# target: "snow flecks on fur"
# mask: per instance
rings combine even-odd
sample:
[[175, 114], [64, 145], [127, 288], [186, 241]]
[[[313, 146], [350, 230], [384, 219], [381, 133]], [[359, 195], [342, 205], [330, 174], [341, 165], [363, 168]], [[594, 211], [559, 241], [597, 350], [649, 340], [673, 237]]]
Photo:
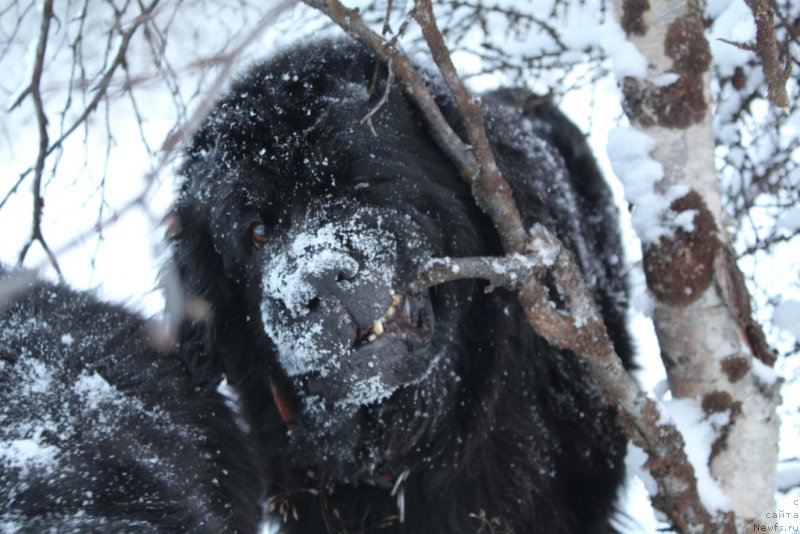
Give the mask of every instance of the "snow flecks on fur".
[[[223, 516], [243, 517], [229, 489], [231, 480], [243, 471], [235, 464], [222, 464], [228, 446], [239, 447], [238, 435], [220, 398], [192, 386], [183, 363], [175, 354], [159, 352], [151, 346], [144, 319], [120, 307], [97, 300], [91, 293], [73, 291], [62, 285], [39, 282], [31, 277], [0, 309], [0, 532], [52, 532], [187, 530], [222, 532]], [[18, 276], [6, 273], [0, 264], [0, 285]], [[242, 524], [256, 521], [245, 517]]]
[[683, 196], [689, 192], [688, 186], [679, 185], [662, 192], [658, 190], [658, 184], [664, 176], [663, 166], [648, 155], [655, 147], [654, 139], [632, 127], [626, 126], [615, 129], [609, 134], [608, 153], [615, 174], [623, 182], [627, 201], [632, 205], [632, 222], [638, 236], [645, 245], [658, 243], [661, 237], [673, 237], [675, 229], [680, 228], [691, 233], [696, 210], [689, 210], [677, 213], [669, 209], [673, 201]]
[[393, 393], [395, 388], [388, 388], [380, 375], [374, 375], [358, 381], [350, 388], [350, 394], [340, 403], [344, 405], [367, 405], [375, 402], [379, 402], [389, 397]]
[[[0, 503], [12, 504], [20, 493], [26, 490], [26, 481], [34, 472], [36, 478], [48, 478], [59, 473], [81, 477], [80, 473], [70, 472], [82, 463], [72, 456], [82, 454], [70, 446], [61, 446], [82, 440], [96, 442], [111, 439], [120, 429], [120, 425], [130, 418], [144, 418], [156, 424], [169, 424], [161, 413], [145, 408], [142, 403], [121, 393], [96, 372], [83, 371], [75, 376], [74, 371], [58, 364], [56, 358], [46, 363], [30, 353], [23, 353], [13, 365], [3, 365], [3, 380], [7, 387], [2, 395], [3, 405], [0, 409], [0, 460], [2, 471], [21, 481], [19, 486], [6, 486], [7, 481], [0, 480], [4, 490]], [[151, 465], [155, 460], [153, 455], [142, 449], [137, 456], [143, 464]], [[86, 425], [93, 420], [94, 424]]]
[[[167, 484], [182, 451], [175, 451], [175, 455], [160, 455], [146, 439], [138, 442], [128, 439], [130, 429], [146, 421], [155, 434], [203, 439], [158, 408], [146, 405], [137, 396], [120, 391], [92, 364], [114, 336], [114, 326], [120, 318], [98, 307], [92, 318], [98, 330], [81, 332], [71, 330], [79, 322], [91, 297], [83, 294], [66, 297], [57, 290], [41, 288], [35, 295], [36, 302], [12, 302], [3, 310], [0, 343], [6, 350], [0, 352], [0, 488], [0, 530], [12, 532], [27, 521], [15, 512], [34, 497], [43, 505], [61, 510], [60, 505], [75, 512], [74, 516], [58, 515], [57, 521], [65, 530], [78, 529], [90, 524], [91, 510], [108, 496], [102, 493], [120, 491], [139, 466]], [[142, 506], [160, 506], [161, 498], [154, 494], [142, 494]], [[126, 472], [103, 473], [103, 469], [116, 470], [116, 460], [133, 468]], [[97, 482], [109, 477], [116, 479], [113, 487]], [[62, 485], [57, 493], [50, 493], [54, 479]], [[41, 314], [42, 303], [53, 306]]]
[[73, 385], [72, 390], [84, 402], [87, 409], [92, 410], [98, 409], [101, 403], [113, 402], [118, 399], [116, 390], [101, 376], [95, 372], [91, 373], [84, 371], [77, 379]]
[[[349, 341], [331, 343], [330, 328], [348, 328], [345, 310], [337, 310], [341, 305], [330, 295], [319, 292], [312, 282], [323, 277], [336, 278], [329, 282], [339, 286], [342, 291], [355, 292], [367, 286], [386, 293], [385, 300], [376, 295], [373, 312], [376, 319], [384, 313], [396, 291], [393, 289], [395, 274], [391, 266], [395, 264], [396, 244], [392, 235], [382, 230], [380, 225], [368, 224], [363, 217], [377, 216], [366, 210], [359, 211], [345, 224], [327, 223], [319, 219], [320, 206], [311, 206], [305, 217], [304, 231], [288, 236], [288, 242], [280, 244], [268, 252], [264, 271], [262, 316], [267, 334], [277, 344], [279, 361], [289, 376], [296, 376], [316, 371], [324, 375], [338, 367], [351, 350]], [[327, 316], [340, 317], [341, 323], [333, 325], [291, 320], [307, 315], [317, 307]], [[376, 400], [385, 396], [384, 391], [364, 396]]]
[[9, 468], [18, 470], [25, 476], [30, 469], [38, 470], [52, 474], [56, 473], [57, 457], [60, 453], [60, 449], [42, 441], [43, 427], [35, 427], [29, 438], [23, 438], [0, 441], [0, 463]]

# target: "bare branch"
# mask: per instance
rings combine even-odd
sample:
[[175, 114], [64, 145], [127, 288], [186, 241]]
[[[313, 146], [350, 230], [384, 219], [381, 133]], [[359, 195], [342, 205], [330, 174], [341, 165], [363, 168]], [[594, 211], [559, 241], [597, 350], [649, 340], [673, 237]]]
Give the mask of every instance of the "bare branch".
[[108, 89], [117, 69], [125, 64], [127, 51], [131, 41], [138, 28], [144, 24], [158, 4], [159, 0], [155, 0], [148, 6], [143, 7], [142, 11], [129, 28], [121, 33], [121, 41], [115, 55], [103, 76], [94, 87], [95, 93], [91, 100], [79, 117], [48, 148], [46, 155], [48, 155], [61, 146], [68, 137], [87, 120], [107, 94]]
[[17, 191], [19, 187], [24, 181], [27, 176], [32, 172], [33, 168], [30, 168], [25, 171], [21, 173], [17, 180], [14, 184], [9, 190], [0, 202], [0, 209], [2, 209], [7, 202]]
[[[34, 176], [34, 223], [31, 237], [22, 248], [19, 257], [20, 263], [24, 261], [32, 244], [39, 241], [49, 261], [33, 266], [34, 270], [44, 269], [48, 263], [61, 275], [56, 258], [113, 224], [131, 210], [142, 209], [154, 222], [158, 219], [148, 209], [149, 198], [160, 174], [173, 162], [184, 142], [207, 116], [225, 86], [242, 54], [260, 39], [266, 29], [290, 7], [296, 4], [296, 0], [284, 0], [273, 4], [246, 33], [225, 44], [223, 51], [210, 61], [188, 64], [189, 69], [217, 68], [216, 76], [190, 116], [186, 117], [184, 104], [177, 84], [178, 76], [169, 65], [164, 66], [167, 73], [160, 74], [173, 94], [182, 124], [171, 131], [157, 151], [151, 148], [144, 136], [140, 111], [132, 90], [137, 81], [132, 81], [126, 56], [140, 27], [149, 32], [145, 37], [154, 54], [162, 53], [167, 40], [161, 29], [152, 21], [160, 0], [130, 2], [132, 9], [140, 8], [131, 18], [126, 15], [129, 3], [120, 8], [111, 4], [114, 14], [113, 29], [109, 32], [102, 68], [89, 89], [82, 59], [83, 24], [88, 2], [82, 4], [83, 11], [78, 15], [78, 32], [67, 44], [73, 57], [66, 101], [59, 113], [61, 117], [60, 133], [54, 141], [48, 135], [48, 121], [42, 96], [44, 66], [51, 52], [55, 31], [49, 24], [55, 20], [53, 0], [46, 0], [32, 75], [18, 102], [30, 96], [35, 110], [40, 133], [36, 164], [23, 171], [0, 201], [1, 209], [29, 176]], [[44, 202], [45, 170], [49, 166], [54, 174], [66, 140], [80, 128], [88, 129], [89, 121], [103, 103], [108, 104], [121, 70], [125, 73], [118, 90], [130, 98], [142, 139], [149, 154], [159, 159], [144, 177], [144, 184], [140, 191], [112, 213], [108, 213], [103, 191], [106, 179], [105, 170], [99, 185], [101, 192], [100, 207], [95, 225], [76, 234], [56, 249], [51, 249], [42, 234], [41, 225]], [[91, 97], [74, 119], [65, 124], [65, 118], [73, 102], [72, 87], [91, 91]], [[105, 117], [107, 143], [113, 141], [107, 106]], [[106, 169], [111, 146], [106, 144]]]
[[44, 202], [42, 195], [42, 180], [49, 141], [47, 128], [48, 121], [41, 95], [41, 82], [50, 26], [53, 16], [53, 0], [44, 0], [42, 8], [42, 17], [34, 67], [29, 91], [34, 105], [39, 135], [39, 146], [34, 171], [33, 196], [33, 219], [31, 235], [21, 250], [17, 262], [22, 265], [29, 249], [35, 241], [39, 241], [53, 267], [61, 278], [62, 274], [58, 262], [46, 242], [41, 229], [41, 224]]
[[[439, 258], [429, 261], [419, 274], [419, 279], [412, 286], [412, 291], [419, 291], [439, 283], [466, 278], [479, 278], [489, 280], [491, 285], [519, 291], [519, 297], [529, 321], [538, 333], [554, 346], [573, 351], [589, 363], [608, 401], [619, 407], [620, 422], [627, 435], [635, 444], [649, 452], [650, 458], [645, 467], [651, 471], [659, 487], [658, 495], [654, 499], [654, 505], [666, 514], [680, 532], [694, 532], [694, 527], [699, 525], [722, 532], [733, 532], [732, 516], [728, 515], [712, 519], [699, 500], [693, 468], [686, 458], [683, 438], [673, 424], [666, 423], [656, 403], [645, 395], [623, 367], [606, 333], [605, 327], [594, 306], [581, 273], [565, 247], [542, 226], [537, 225], [532, 231], [535, 252], [525, 255], [511, 255], [501, 258]], [[566, 309], [560, 310], [551, 302], [541, 276], [548, 271], [553, 274], [565, 296]]]
[[481, 208], [490, 216], [499, 233], [506, 253], [524, 251], [527, 240], [520, 215], [513, 200], [510, 187], [502, 176], [496, 162], [484, 128], [480, 99], [473, 97], [466, 88], [457, 73], [444, 40], [436, 25], [431, 0], [417, 0], [413, 16], [419, 23], [434, 60], [442, 73], [463, 118], [468, 138], [479, 164], [480, 180], [477, 175], [472, 175], [470, 179], [473, 195]]
[[789, 98], [787, 93], [786, 86], [791, 70], [791, 61], [787, 61], [786, 66], [781, 68], [775, 33], [774, 12], [773, 7], [769, 0], [746, 0], [747, 5], [753, 13], [756, 23], [756, 43], [753, 48], [761, 60], [765, 77], [767, 82], [770, 101], [775, 105], [785, 109], [789, 108]]
[[[38, 211], [34, 210], [34, 231], [30, 241], [23, 248], [19, 257], [19, 264], [23, 262], [29, 248], [33, 241], [38, 240], [43, 246], [56, 270], [59, 271], [55, 257], [40, 237], [41, 231], [40, 224], [41, 212], [44, 202], [40, 195], [42, 175], [46, 158], [56, 150], [61, 148], [65, 140], [80, 127], [85, 124], [88, 118], [105, 98], [117, 68], [124, 65], [127, 50], [136, 31], [149, 17], [157, 5], [159, 0], [154, 0], [149, 6], [143, 7], [142, 11], [129, 28], [121, 33], [121, 42], [113, 58], [102, 77], [95, 86], [94, 95], [79, 117], [50, 144], [46, 129], [47, 122], [41, 97], [41, 77], [49, 30], [49, 23], [53, 16], [52, 1], [47, 1], [43, 10], [43, 22], [31, 84], [21, 94], [12, 107], [16, 107], [28, 94], [32, 97], [40, 128], [40, 148], [35, 165], [21, 173], [17, 181], [0, 202], [0, 209], [17, 190], [26, 177], [33, 172], [35, 197], [34, 201], [39, 203]], [[42, 137], [42, 121], [44, 117], [44, 137]], [[49, 3], [49, 16], [44, 15]]]
[[154, 169], [145, 176], [145, 184], [141, 191], [112, 214], [98, 221], [96, 225], [76, 235], [56, 250], [57, 256], [73, 248], [102, 229], [116, 222], [123, 215], [136, 208], [142, 208], [146, 211], [148, 198], [157, 178], [176, 156], [182, 145], [207, 117], [218, 97], [224, 89], [226, 81], [230, 78], [234, 66], [245, 50], [259, 39], [263, 33], [283, 12], [296, 3], [296, 0], [284, 0], [268, 11], [249, 33], [244, 36], [240, 43], [224, 56], [218, 63], [224, 67], [217, 75], [211, 87], [187, 121], [179, 128], [171, 132], [164, 141], [160, 149], [160, 159]]
[[429, 260], [417, 274], [416, 280], [408, 287], [412, 293], [418, 293], [441, 284], [462, 279], [484, 279], [490, 282], [486, 292], [492, 291], [499, 286], [512, 290], [519, 290], [534, 272], [535, 276], [543, 275], [547, 267], [538, 254], [526, 256], [514, 254], [508, 256], [498, 257], [487, 257], [433, 258]]

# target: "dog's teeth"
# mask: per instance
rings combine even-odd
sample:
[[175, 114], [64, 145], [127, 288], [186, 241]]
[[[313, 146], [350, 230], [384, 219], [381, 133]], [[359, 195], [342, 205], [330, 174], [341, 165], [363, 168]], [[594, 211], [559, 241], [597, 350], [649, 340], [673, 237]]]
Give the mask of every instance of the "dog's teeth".
[[377, 336], [374, 334], [370, 334], [367, 338], [369, 342], [371, 342], [377, 339]]
[[396, 308], [395, 305], [393, 305], [389, 307], [384, 317], [389, 318], [393, 317], [396, 312]]
[[376, 336], [380, 336], [384, 332], [384, 328], [382, 319], [379, 319], [373, 324], [372, 331]]
[[394, 295], [392, 299], [392, 304], [393, 306], [397, 306], [402, 300], [402, 296], [398, 294], [399, 295]]

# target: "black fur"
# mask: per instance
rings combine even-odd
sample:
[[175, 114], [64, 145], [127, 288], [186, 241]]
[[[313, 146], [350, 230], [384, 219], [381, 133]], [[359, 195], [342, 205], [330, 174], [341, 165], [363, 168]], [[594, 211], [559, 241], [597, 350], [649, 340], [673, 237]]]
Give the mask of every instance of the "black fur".
[[214, 392], [201, 392], [192, 387], [185, 367], [175, 354], [162, 353], [150, 347], [143, 319], [116, 306], [102, 303], [89, 294], [33, 280], [27, 272], [6, 273], [0, 265], [0, 287], [6, 296], [11, 290], [16, 296], [0, 300], [0, 530], [7, 532], [192, 532], [255, 531], [259, 520], [259, 482], [252, 470], [251, 450], [221, 395]]
[[[212, 305], [211, 318], [184, 323], [181, 352], [197, 383], [212, 388], [223, 375], [240, 394], [244, 416], [251, 426], [268, 488], [268, 502], [286, 532], [554, 532], [607, 532], [617, 489], [622, 479], [625, 441], [585, 365], [571, 353], [553, 349], [529, 327], [514, 295], [500, 289], [486, 294], [483, 281], [444, 284], [416, 297], [404, 291], [420, 265], [433, 256], [500, 255], [500, 246], [491, 223], [475, 205], [467, 185], [432, 140], [421, 117], [396, 86], [368, 124], [363, 119], [383, 95], [387, 68], [358, 46], [343, 42], [325, 42], [290, 51], [254, 68], [223, 98], [195, 138], [182, 171], [183, 180], [175, 211], [182, 227], [174, 242], [174, 258], [187, 298], [200, 297]], [[630, 365], [631, 349], [625, 325], [626, 295], [616, 209], [584, 139], [575, 126], [549, 104], [536, 105], [525, 91], [500, 91], [483, 96], [487, 127], [500, 168], [510, 183], [527, 227], [540, 222], [555, 232], [580, 262], [619, 354]], [[394, 294], [403, 296], [409, 316], [387, 325], [386, 333], [370, 344], [366, 330], [391, 307]], [[430, 83], [451, 122], [461, 130], [447, 94], [434, 78]]]

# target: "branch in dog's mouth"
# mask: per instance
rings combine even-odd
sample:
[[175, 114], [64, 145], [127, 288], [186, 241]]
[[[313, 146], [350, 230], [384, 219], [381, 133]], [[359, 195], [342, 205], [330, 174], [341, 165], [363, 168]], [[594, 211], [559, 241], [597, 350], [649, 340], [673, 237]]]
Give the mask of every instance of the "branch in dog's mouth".
[[[597, 313], [579, 267], [561, 241], [542, 224], [535, 224], [530, 231], [524, 254], [515, 253], [502, 257], [437, 258], [431, 260], [420, 270], [417, 281], [412, 284], [410, 291], [421, 291], [446, 282], [468, 278], [488, 279], [487, 293], [500, 286], [519, 293], [519, 299], [530, 322], [538, 334], [554, 346], [597, 358], [604, 358], [611, 346], [601, 319]], [[560, 293], [555, 301], [552, 297], [551, 288]], [[548, 282], [545, 275], [552, 277], [552, 281]]]
[[562, 243], [547, 228], [540, 224], [536, 224], [529, 230], [529, 237], [525, 247], [525, 254], [514, 253], [499, 257], [471, 257], [453, 258], [449, 257], [433, 258], [421, 267], [415, 280], [409, 287], [410, 293], [416, 294], [443, 283], [464, 279], [483, 279], [489, 282], [486, 292], [490, 292], [499, 286], [514, 291], [519, 291], [533, 278], [540, 278], [549, 271], [560, 270], [560, 264], [570, 254]]
[[489, 282], [487, 293], [500, 286], [513, 291], [523, 286], [530, 277], [542, 275], [549, 267], [550, 263], [537, 256], [526, 256], [518, 254], [513, 254], [508, 256], [496, 257], [466, 257], [458, 258], [444, 257], [431, 259], [419, 270], [417, 278], [409, 287], [410, 293], [417, 294], [441, 284], [462, 279], [483, 279]]

